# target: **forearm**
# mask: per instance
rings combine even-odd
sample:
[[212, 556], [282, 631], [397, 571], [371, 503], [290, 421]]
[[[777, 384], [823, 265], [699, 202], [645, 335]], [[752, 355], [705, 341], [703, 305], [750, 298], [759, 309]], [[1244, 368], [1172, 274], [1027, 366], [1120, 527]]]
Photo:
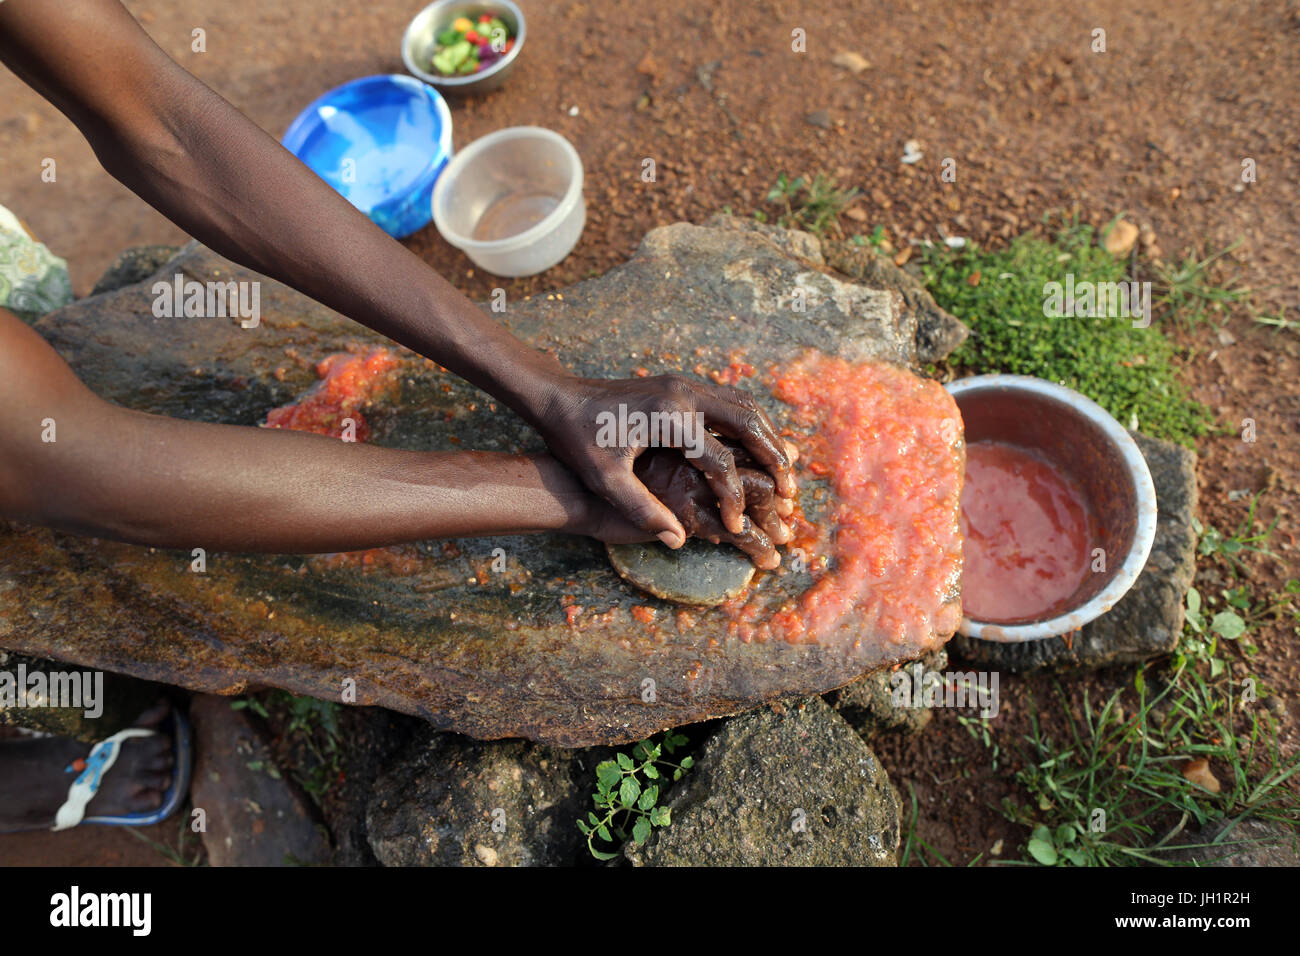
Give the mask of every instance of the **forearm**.
[[525, 345], [406, 248], [388, 236], [271, 138], [209, 89], [173, 65], [170, 96], [156, 105], [172, 137], [162, 143], [114, 127], [95, 144], [108, 169], [131, 189], [216, 252], [281, 282], [434, 360], [493, 395], [531, 421], [561, 370], [554, 360]]
[[31, 447], [27, 456], [35, 513], [17, 516], [74, 532], [156, 547], [280, 553], [308, 553], [378, 547], [417, 539], [554, 531], [587, 531], [589, 494], [549, 456], [400, 451], [288, 431], [185, 422], [102, 405], [95, 410], [62, 418], [56, 442]]
[[597, 533], [621, 530], [605, 521], [604, 507], [565, 469], [548, 456], [402, 451], [284, 430], [187, 422], [123, 409], [96, 398], [34, 330], [0, 308], [0, 474], [0, 516], [151, 546], [296, 553], [355, 549], [435, 537], [545, 531]]
[[390, 238], [245, 116], [165, 55], [115, 0], [85, 0], [56, 4], [35, 0], [0, 2], [0, 56], [78, 125], [109, 172], [198, 240], [231, 259], [285, 283], [337, 311], [429, 357], [499, 398], [531, 421], [538, 417], [562, 371], [553, 359], [523, 344], [398, 242]]

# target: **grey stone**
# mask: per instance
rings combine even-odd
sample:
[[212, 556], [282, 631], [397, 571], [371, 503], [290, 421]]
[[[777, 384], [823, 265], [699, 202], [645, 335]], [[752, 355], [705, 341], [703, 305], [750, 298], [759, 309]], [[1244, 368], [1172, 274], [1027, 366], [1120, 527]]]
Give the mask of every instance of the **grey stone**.
[[180, 252], [182, 247], [166, 245], [133, 246], [120, 253], [96, 282], [90, 296], [95, 296], [146, 280], [151, 277]]
[[1248, 819], [1230, 827], [1225, 820], [1207, 826], [1204, 830], [1181, 835], [1176, 843], [1183, 847], [1167, 855], [1170, 862], [1209, 867], [1300, 867], [1300, 830], [1279, 822], [1254, 819]]
[[[226, 695], [261, 686], [336, 700], [343, 680], [355, 681], [357, 704], [386, 707], [477, 738], [523, 737], [565, 747], [631, 742], [668, 727], [744, 712], [768, 700], [820, 693], [943, 644], [948, 633], [903, 636], [885, 624], [861, 635], [851, 652], [827, 645], [739, 639], [724, 606], [683, 613], [618, 578], [601, 543], [572, 535], [533, 535], [410, 544], [376, 565], [298, 555], [210, 554], [205, 574], [191, 574], [189, 551], [160, 551], [0, 521], [0, 647]], [[652, 230], [629, 263], [557, 295], [512, 302], [499, 319], [527, 343], [554, 352], [581, 376], [631, 377], [641, 370], [689, 375], [744, 360], [759, 372], [745, 384], [779, 427], [793, 424], [793, 410], [773, 396], [769, 371], [813, 351], [849, 361], [915, 365], [917, 317], [897, 293], [829, 273], [812, 236], [735, 224], [704, 227], [681, 223]], [[169, 319], [154, 315], [150, 280], [71, 304], [34, 324], [98, 396], [127, 408], [197, 421], [257, 426], [272, 409], [297, 400], [317, 385], [316, 363], [330, 354], [393, 343], [278, 284], [192, 244], [164, 268], [199, 282], [260, 282], [261, 324], [245, 330], [237, 318]], [[404, 351], [390, 395], [365, 410], [376, 445], [429, 450], [541, 451], [540, 437], [469, 384]], [[809, 576], [782, 571], [757, 575], [746, 596], [756, 620], [765, 620], [807, 591]], [[827, 478], [806, 477], [800, 488], [803, 513], [817, 526], [834, 522]], [[506, 551], [506, 571], [492, 571], [495, 549]], [[947, 588], [931, 597], [937, 608], [955, 599]], [[805, 312], [791, 309], [795, 289], [805, 292]], [[658, 613], [650, 624], [634, 608], [648, 605]], [[641, 693], [647, 678], [657, 685], [652, 700]]]
[[[824, 696], [827, 703], [843, 717], [867, 742], [885, 733], [899, 733], [909, 736], [917, 734], [924, 730], [933, 718], [932, 710], [926, 707], [902, 706], [895, 703], [895, 669], [883, 668]], [[925, 672], [940, 671], [947, 667], [947, 653], [942, 649], [923, 655], [917, 662]]]
[[744, 554], [728, 546], [717, 546], [693, 538], [676, 551], [658, 543], [607, 545], [611, 563], [620, 576], [635, 586], [661, 599], [696, 606], [716, 606], [743, 592], [754, 575], [755, 568]]
[[454, 734], [427, 732], [400, 753], [376, 783], [366, 815], [369, 843], [379, 861], [388, 866], [511, 866], [572, 865], [586, 853], [585, 840], [575, 824], [590, 808], [590, 797], [595, 785], [595, 763], [605, 757], [585, 751], [561, 751], [520, 741], [480, 742]]
[[845, 275], [874, 287], [895, 290], [902, 297], [904, 309], [914, 315], [916, 324], [916, 361], [921, 364], [937, 362], [946, 357], [967, 339], [969, 331], [965, 325], [938, 305], [921, 281], [869, 247], [855, 245], [851, 242], [826, 240], [822, 244], [826, 264]]
[[785, 228], [753, 219], [719, 214], [715, 214], [705, 223], [709, 229], [723, 229], [751, 233], [758, 236], [778, 249], [786, 256], [812, 267], [824, 270], [827, 266], [822, 250], [822, 242], [815, 236], [805, 231]]
[[[102, 681], [97, 692], [100, 696], [96, 703], [102, 710], [98, 717], [87, 717], [86, 708], [38, 706], [8, 707], [0, 699], [0, 724], [67, 737], [88, 743], [99, 742], [128, 727], [165, 692], [159, 685], [112, 672], [102, 672]], [[90, 681], [93, 688], [96, 672], [54, 661], [0, 650], [0, 672], [7, 672], [16, 683], [23, 676], [28, 693], [32, 688], [31, 677], [39, 672], [45, 675], [45, 686], [49, 688], [51, 679], [57, 674], [79, 673], [83, 682]]]
[[201, 834], [211, 866], [289, 866], [331, 863], [332, 849], [325, 828], [316, 818], [309, 800], [276, 766], [269, 746], [255, 723], [242, 711], [233, 710], [229, 699], [208, 695], [196, 695], [189, 706], [195, 733], [195, 766], [189, 794], [193, 807], [204, 811], [206, 828]]
[[669, 795], [672, 825], [655, 831], [643, 846], [625, 845], [624, 859], [637, 866], [896, 866], [899, 837], [899, 799], [882, 765], [856, 732], [818, 696], [730, 719], [698, 749], [694, 767]]
[[1042, 669], [1096, 668], [1116, 664], [1138, 662], [1172, 652], [1183, 630], [1185, 596], [1193, 581], [1196, 539], [1191, 523], [1198, 507], [1194, 453], [1181, 446], [1133, 432], [1133, 436], [1149, 465], [1157, 497], [1157, 527], [1150, 558], [1129, 592], [1109, 611], [1071, 635], [1021, 643], [1004, 643], [976, 640], [958, 634], [948, 647], [954, 656], [987, 668], [1026, 672]]
[[816, 237], [800, 230], [787, 229], [739, 217], [716, 215], [706, 222], [709, 227], [751, 232], [761, 236], [782, 250], [787, 256], [821, 272], [834, 272], [870, 287], [894, 293], [898, 298], [896, 305], [913, 335], [910, 364], [921, 365], [936, 362], [946, 357], [967, 339], [969, 331], [963, 323], [938, 305], [920, 280], [870, 248], [847, 241]]

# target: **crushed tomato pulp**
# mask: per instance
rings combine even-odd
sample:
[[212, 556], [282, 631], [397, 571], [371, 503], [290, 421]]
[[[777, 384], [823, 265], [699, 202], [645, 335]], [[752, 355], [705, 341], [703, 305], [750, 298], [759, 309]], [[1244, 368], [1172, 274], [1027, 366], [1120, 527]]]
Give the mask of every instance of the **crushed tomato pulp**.
[[353, 436], [357, 442], [366, 442], [370, 436], [370, 427], [360, 412], [367, 405], [392, 393], [397, 385], [393, 373], [402, 365], [401, 360], [388, 348], [376, 348], [365, 354], [344, 352], [331, 354], [317, 363], [316, 372], [321, 380], [315, 388], [298, 401], [272, 410], [267, 415], [267, 427], [312, 432], [342, 439], [345, 419], [352, 419], [354, 424]]
[[832, 495], [825, 521], [793, 545], [804, 551], [814, 582], [793, 601], [768, 617], [760, 600], [727, 604], [731, 632], [743, 640], [784, 640], [791, 643], [831, 643], [859, 648], [864, 636], [883, 639], [899, 646], [930, 647], [953, 633], [960, 619], [959, 593], [962, 553], [958, 522], [963, 469], [960, 414], [951, 398], [938, 383], [919, 378], [904, 369], [880, 363], [854, 363], [812, 352], [788, 367], [773, 369], [775, 397], [792, 407], [804, 470], [827, 481]]

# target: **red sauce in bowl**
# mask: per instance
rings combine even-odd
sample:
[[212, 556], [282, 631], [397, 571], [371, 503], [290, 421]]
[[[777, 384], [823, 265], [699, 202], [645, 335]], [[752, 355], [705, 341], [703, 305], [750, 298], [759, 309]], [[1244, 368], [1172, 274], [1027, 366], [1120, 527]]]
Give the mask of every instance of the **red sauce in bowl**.
[[1089, 572], [1093, 536], [1091, 515], [1085, 498], [1076, 483], [1050, 462], [1029, 450], [998, 442], [980, 441], [967, 446], [965, 485], [961, 500], [961, 529], [964, 540], [963, 603], [965, 615], [980, 622], [1006, 623], [1047, 618], [1064, 611]]

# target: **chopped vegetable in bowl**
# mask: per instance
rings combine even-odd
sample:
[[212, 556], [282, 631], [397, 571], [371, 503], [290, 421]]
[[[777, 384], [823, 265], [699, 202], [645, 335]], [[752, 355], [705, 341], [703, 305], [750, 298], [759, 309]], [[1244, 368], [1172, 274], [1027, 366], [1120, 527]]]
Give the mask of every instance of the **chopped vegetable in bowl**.
[[515, 40], [506, 24], [499, 18], [484, 14], [475, 22], [466, 17], [459, 17], [436, 37], [437, 44], [431, 61], [433, 72], [445, 76], [470, 75], [489, 67], [513, 48]]

